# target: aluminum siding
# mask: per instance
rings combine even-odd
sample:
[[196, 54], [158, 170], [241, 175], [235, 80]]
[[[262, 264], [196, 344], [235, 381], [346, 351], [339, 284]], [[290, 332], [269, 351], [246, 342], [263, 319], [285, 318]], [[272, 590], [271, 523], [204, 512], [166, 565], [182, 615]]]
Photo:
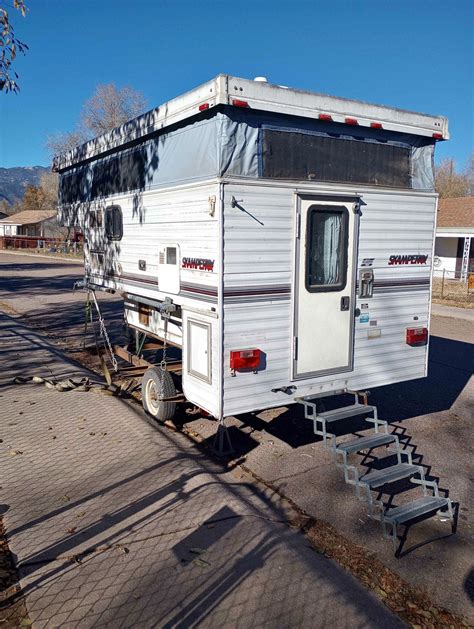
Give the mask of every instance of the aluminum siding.
[[[300, 396], [345, 388], [362, 389], [423, 377], [426, 373], [426, 347], [411, 347], [405, 344], [405, 329], [409, 326], [427, 326], [429, 321], [430, 289], [433, 232], [436, 204], [436, 195], [389, 191], [357, 190], [363, 199], [359, 238], [358, 270], [365, 258], [372, 258], [375, 277], [374, 297], [368, 300], [371, 321], [377, 321], [375, 326], [355, 320], [354, 372], [293, 382], [298, 388], [292, 396], [281, 393], [272, 393], [271, 389], [292, 384], [290, 370], [292, 357], [293, 327], [292, 312], [295, 229], [295, 187], [291, 185], [249, 185], [243, 182], [228, 182], [225, 188], [224, 213], [224, 350], [223, 362], [224, 378], [224, 414], [228, 415], [287, 404]], [[260, 348], [265, 355], [264, 368], [256, 374], [239, 372], [232, 378], [229, 367], [230, 349]], [[391, 255], [428, 255], [427, 265], [387, 265]], [[314, 194], [349, 194], [348, 190], [334, 187], [315, 187]], [[376, 328], [381, 330], [381, 338], [368, 339], [367, 332]], [[231, 206], [232, 196], [237, 200], [243, 209]], [[311, 191], [306, 186], [301, 192], [307, 194]]]

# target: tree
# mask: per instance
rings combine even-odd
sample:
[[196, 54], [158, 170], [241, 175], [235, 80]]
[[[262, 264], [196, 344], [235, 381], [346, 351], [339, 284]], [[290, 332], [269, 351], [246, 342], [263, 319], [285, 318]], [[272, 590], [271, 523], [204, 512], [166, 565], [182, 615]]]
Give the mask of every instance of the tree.
[[18, 53], [25, 54], [29, 47], [23, 42], [16, 38], [14, 28], [10, 21], [9, 14], [6, 6], [11, 6], [22, 14], [23, 18], [26, 14], [26, 7], [23, 0], [13, 0], [13, 5], [7, 5], [2, 2], [0, 6], [0, 91], [11, 92], [17, 93], [20, 89], [16, 79], [18, 79], [18, 74], [13, 69], [12, 64]]
[[98, 85], [94, 94], [85, 104], [82, 111], [81, 118], [82, 126], [94, 136], [102, 134], [114, 128], [119, 126], [142, 113], [146, 108], [146, 100], [142, 94], [127, 86], [120, 89], [116, 87], [113, 83], [108, 84]]
[[441, 161], [441, 162], [435, 169], [435, 187], [441, 198], [452, 198], [468, 196], [470, 193], [470, 187], [468, 174], [456, 172], [456, 168], [454, 159], [448, 158]]
[[40, 186], [32, 185], [28, 185], [25, 190], [21, 204], [21, 211], [25, 211], [29, 210], [38, 211], [44, 212], [46, 216], [51, 208], [47, 207], [46, 195]]
[[74, 131], [48, 137], [47, 146], [52, 156], [63, 153], [77, 146], [98, 135], [105, 133], [139, 115], [147, 108], [146, 100], [142, 94], [127, 86], [119, 88], [113, 83], [98, 85], [92, 97], [83, 104], [79, 122]]
[[466, 175], [468, 180], [469, 188], [469, 194], [470, 196], [474, 196], [474, 153], [471, 153], [470, 157], [469, 158], [466, 170]]

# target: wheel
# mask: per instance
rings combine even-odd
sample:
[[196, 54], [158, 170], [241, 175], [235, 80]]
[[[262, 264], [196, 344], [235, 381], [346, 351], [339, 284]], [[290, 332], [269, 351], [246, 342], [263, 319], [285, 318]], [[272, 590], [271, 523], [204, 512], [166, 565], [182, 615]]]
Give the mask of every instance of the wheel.
[[[142, 379], [141, 389], [142, 395], [142, 403], [145, 410], [152, 417], [164, 422], [172, 419], [176, 410], [176, 402], [164, 402], [159, 399], [162, 391], [164, 398], [176, 395], [176, 390], [171, 375], [167, 372], [155, 367], [150, 367], [145, 373]], [[163, 388], [162, 385], [162, 377], [163, 379]]]

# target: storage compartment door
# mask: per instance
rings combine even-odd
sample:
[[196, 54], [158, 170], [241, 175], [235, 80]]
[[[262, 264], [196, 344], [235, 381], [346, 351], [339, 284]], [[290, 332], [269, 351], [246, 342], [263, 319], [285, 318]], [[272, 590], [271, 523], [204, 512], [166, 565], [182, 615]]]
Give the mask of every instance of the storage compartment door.
[[182, 379], [183, 391], [187, 399], [215, 417], [220, 417], [221, 381], [219, 374], [220, 354], [218, 350], [218, 333], [219, 329], [217, 316], [207, 316], [203, 313], [194, 312], [183, 309], [183, 364]]
[[328, 199], [300, 197], [297, 210], [295, 298], [293, 372], [294, 378], [306, 378], [351, 370], [353, 363], [354, 306], [355, 290], [356, 241], [358, 230], [358, 200], [340, 201], [333, 198]]

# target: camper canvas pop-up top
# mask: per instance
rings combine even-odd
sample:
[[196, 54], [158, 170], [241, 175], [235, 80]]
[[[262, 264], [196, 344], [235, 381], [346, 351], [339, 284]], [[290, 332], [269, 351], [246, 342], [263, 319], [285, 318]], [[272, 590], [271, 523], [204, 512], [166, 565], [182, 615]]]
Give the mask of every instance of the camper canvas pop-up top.
[[[201, 86], [55, 159], [53, 168], [60, 173], [60, 218], [63, 224], [80, 227], [85, 233], [85, 285], [88, 290], [114, 290], [123, 293], [126, 322], [137, 338], [135, 349], [118, 349], [119, 356], [139, 365], [147, 365], [142, 349], [164, 343], [182, 348], [182, 396], [216, 418], [308, 400], [336, 392], [354, 391], [426, 376], [432, 264], [437, 197], [434, 191], [433, 157], [436, 141], [449, 138], [446, 118], [358, 102], [220, 74]], [[145, 410], [159, 419], [169, 419], [175, 406], [176, 391], [170, 373], [156, 365], [144, 373], [143, 394]]]

